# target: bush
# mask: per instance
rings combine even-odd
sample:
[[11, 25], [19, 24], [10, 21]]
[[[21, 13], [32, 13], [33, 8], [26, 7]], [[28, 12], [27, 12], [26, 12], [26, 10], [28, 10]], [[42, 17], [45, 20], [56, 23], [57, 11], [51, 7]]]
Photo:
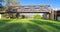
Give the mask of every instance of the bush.
[[42, 19], [42, 16], [38, 14], [37, 13], [34, 17], [34, 19]]

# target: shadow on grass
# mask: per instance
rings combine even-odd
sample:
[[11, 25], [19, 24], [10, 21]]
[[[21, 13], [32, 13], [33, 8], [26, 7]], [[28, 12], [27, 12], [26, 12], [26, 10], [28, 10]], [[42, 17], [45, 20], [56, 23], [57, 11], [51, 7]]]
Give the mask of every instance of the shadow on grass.
[[0, 27], [0, 32], [46, 32], [46, 31], [37, 25], [29, 23], [24, 24], [22, 23], [7, 23], [11, 20], [0, 20], [0, 25], [2, 26], [3, 25], [5, 27]]
[[[55, 28], [59, 30], [60, 30], [60, 26], [58, 26], [52, 23], [48, 22], [44, 21], [46, 22], [38, 20], [30, 20], [31, 22], [33, 23], [29, 23], [24, 24], [20, 22], [21, 23], [7, 23], [12, 20], [0, 20], [0, 26], [3, 26], [1, 27], [0, 28], [0, 32], [48, 32], [46, 30], [42, 28], [37, 25], [35, 25], [37, 24], [41, 25], [47, 25]], [[37, 23], [35, 24], [31, 24], [34, 23], [32, 22]]]
[[39, 25], [29, 23], [27, 26], [27, 32], [47, 32], [47, 31], [38, 26]]
[[0, 32], [47, 32], [45, 30], [40, 27], [36, 25], [34, 25], [27, 23], [27, 25], [20, 23], [14, 23], [10, 24], [6, 24], [8, 25], [0, 29]]
[[22, 24], [16, 23], [12, 23], [14, 24], [9, 24], [0, 30], [0, 32], [25, 32], [27, 31], [23, 28]]
[[3, 25], [7, 24], [9, 21], [12, 21], [10, 20], [0, 20], [0, 26]]
[[40, 25], [47, 25], [52, 27], [58, 30], [60, 30], [60, 25], [55, 25], [54, 23], [46, 21], [34, 20], [30, 20], [30, 21]]
[[60, 20], [58, 21], [59, 20], [55, 20], [56, 22], [60, 22]]
[[11, 21], [12, 20], [0, 20], [0, 32], [26, 32], [26, 31], [23, 27], [21, 23], [7, 23]]

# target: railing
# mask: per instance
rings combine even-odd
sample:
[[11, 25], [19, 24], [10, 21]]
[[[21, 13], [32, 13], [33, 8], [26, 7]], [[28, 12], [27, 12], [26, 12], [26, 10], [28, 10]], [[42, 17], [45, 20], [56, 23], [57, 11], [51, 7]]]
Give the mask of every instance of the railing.
[[[37, 8], [34, 6], [26, 6], [28, 7], [22, 6], [18, 6], [20, 7], [15, 8], [17, 7], [9, 7], [11, 8], [7, 10], [7, 12], [45, 12], [49, 12], [48, 8], [37, 7]], [[6, 11], [2, 10], [4, 11], [0, 11], [0, 13], [2, 13], [6, 12]], [[6, 8], [5, 7], [5, 9], [6, 9]]]
[[39, 8], [37, 9], [33, 7], [30, 7], [27, 9], [23, 7], [24, 8], [20, 8], [16, 11], [19, 12], [49, 12], [49, 10], [47, 9], [41, 9]]

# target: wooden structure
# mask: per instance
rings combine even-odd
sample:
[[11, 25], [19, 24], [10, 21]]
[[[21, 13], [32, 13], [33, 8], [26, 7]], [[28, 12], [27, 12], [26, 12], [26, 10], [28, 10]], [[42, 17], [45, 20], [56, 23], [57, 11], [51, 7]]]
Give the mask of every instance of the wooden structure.
[[55, 10], [51, 9], [50, 18], [52, 20], [60, 20], [60, 10]]
[[[54, 18], [54, 14], [53, 11], [49, 9], [49, 5], [35, 5], [37, 6], [33, 5], [35, 6], [11, 6], [7, 9], [5, 8], [6, 11], [5, 12], [1, 12], [0, 10], [0, 13], [9, 13], [9, 14], [12, 18], [13, 16], [14, 15], [11, 16], [10, 14], [18, 14], [25, 13], [23, 14], [29, 13], [27, 14], [32, 13], [30, 14], [35, 13], [45, 13], [43, 15], [45, 16], [42, 16], [46, 18], [44, 19], [50, 19], [54, 20], [53, 16]], [[52, 15], [52, 19], [51, 17]]]
[[[44, 5], [40, 5], [42, 6], [38, 5], [38, 6], [10, 6], [7, 11], [7, 13], [12, 14], [23, 14], [21, 13], [25, 14], [26, 17], [27, 12], [29, 14], [41, 13], [43, 13], [47, 15], [48, 13], [49, 15], [50, 9], [49, 11], [48, 6]], [[45, 16], [47, 18], [45, 19], [49, 19], [47, 17], [49, 16]], [[32, 15], [30, 15], [30, 16], [31, 16]], [[15, 15], [15, 17], [16, 17], [16, 16]]]
[[57, 20], [60, 20], [60, 10], [56, 10], [58, 11], [55, 11], [55, 18], [53, 19]]

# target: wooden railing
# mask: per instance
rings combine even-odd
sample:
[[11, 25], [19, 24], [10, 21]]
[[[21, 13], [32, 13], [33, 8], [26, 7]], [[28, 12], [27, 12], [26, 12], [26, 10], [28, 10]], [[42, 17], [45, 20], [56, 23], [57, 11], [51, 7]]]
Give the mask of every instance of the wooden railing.
[[[12, 9], [8, 10], [10, 9], [7, 10], [5, 7], [1, 12], [0, 10], [0, 13], [5, 13], [6, 11], [9, 12], [50, 12], [48, 9], [48, 8], [43, 7], [45, 8], [41, 7], [40, 6], [37, 10], [34, 6], [28, 6], [28, 9], [27, 9], [23, 6], [21, 6], [17, 7], [17, 8], [12, 6]], [[11, 8], [11, 7], [10, 6], [10, 8]]]

